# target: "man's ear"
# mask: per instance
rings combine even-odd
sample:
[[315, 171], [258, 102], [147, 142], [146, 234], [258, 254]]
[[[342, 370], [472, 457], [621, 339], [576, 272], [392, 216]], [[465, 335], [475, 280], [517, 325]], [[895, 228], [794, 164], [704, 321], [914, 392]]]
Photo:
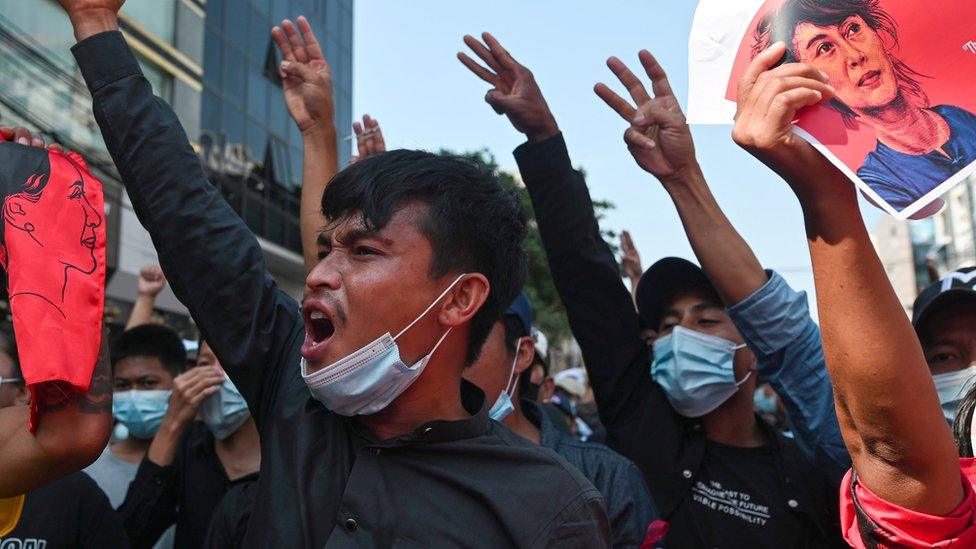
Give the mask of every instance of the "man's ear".
[[490, 285], [486, 277], [479, 273], [470, 273], [465, 275], [455, 286], [444, 301], [444, 305], [439, 316], [440, 321], [444, 326], [453, 327], [462, 325], [470, 321], [486, 302], [490, 291]]
[[30, 232], [34, 230], [34, 226], [27, 220], [27, 213], [33, 204], [21, 194], [15, 194], [5, 198], [3, 204], [3, 217], [5, 222], [17, 229]]
[[524, 336], [516, 343], [518, 351], [515, 368], [516, 376], [521, 375], [524, 371], [528, 369], [533, 365], [535, 356], [535, 344], [532, 336]]

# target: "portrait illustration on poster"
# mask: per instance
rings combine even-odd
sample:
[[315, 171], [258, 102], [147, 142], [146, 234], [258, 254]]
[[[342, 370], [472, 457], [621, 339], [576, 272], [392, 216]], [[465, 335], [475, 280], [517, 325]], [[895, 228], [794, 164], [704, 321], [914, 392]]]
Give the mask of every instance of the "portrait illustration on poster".
[[[960, 0], [943, 0], [935, 10], [933, 4], [907, 0], [735, 0], [719, 2], [701, 1], [691, 37], [692, 95], [689, 100], [689, 119], [694, 123], [730, 123], [729, 104], [734, 108], [737, 81], [750, 62], [759, 53], [779, 41], [788, 45], [783, 61], [806, 63], [825, 73], [837, 96], [800, 113], [795, 128], [853, 180], [871, 202], [899, 218], [931, 216], [943, 205], [938, 196], [976, 171], [976, 60], [976, 3]], [[695, 82], [705, 69], [727, 75], [724, 81], [715, 76]]]

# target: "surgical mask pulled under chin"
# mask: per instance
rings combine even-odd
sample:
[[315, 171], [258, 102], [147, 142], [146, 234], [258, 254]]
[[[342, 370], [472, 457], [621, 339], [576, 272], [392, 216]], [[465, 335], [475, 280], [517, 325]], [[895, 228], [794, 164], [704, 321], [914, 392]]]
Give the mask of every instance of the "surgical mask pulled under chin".
[[515, 377], [515, 371], [521, 346], [521, 339], [515, 351], [515, 356], [512, 362], [507, 386], [500, 394], [489, 411], [489, 417], [496, 421], [502, 421], [515, 410], [512, 399], [512, 395], [518, 383], [518, 377]]
[[200, 417], [218, 441], [225, 439], [232, 434], [246, 422], [250, 415], [246, 401], [229, 378], [225, 378], [218, 392], [206, 397], [202, 402], [200, 408]]
[[976, 378], [976, 364], [960, 370], [933, 375], [933, 379], [945, 417], [950, 424], [954, 421], [957, 407], [964, 398]]
[[125, 426], [127, 435], [142, 439], [151, 439], [156, 434], [167, 411], [171, 390], [129, 390], [114, 393], [112, 405], [114, 418]]
[[461, 274], [455, 279], [422, 313], [394, 337], [389, 332], [349, 355], [315, 372], [309, 373], [305, 359], [301, 360], [301, 374], [313, 397], [322, 403], [331, 411], [344, 416], [369, 415], [382, 410], [401, 394], [419, 377], [432, 356], [450, 332], [450, 328], [441, 336], [429, 353], [410, 367], [402, 361], [396, 340], [432, 310], [465, 275]]
[[670, 334], [656, 340], [654, 344], [654, 361], [651, 371], [652, 378], [661, 386], [674, 409], [683, 416], [693, 418], [704, 416], [717, 408], [738, 391], [739, 386], [751, 377], [751, 372], [739, 381], [735, 381], [733, 364], [735, 352], [745, 346], [717, 337], [681, 327], [676, 325]]

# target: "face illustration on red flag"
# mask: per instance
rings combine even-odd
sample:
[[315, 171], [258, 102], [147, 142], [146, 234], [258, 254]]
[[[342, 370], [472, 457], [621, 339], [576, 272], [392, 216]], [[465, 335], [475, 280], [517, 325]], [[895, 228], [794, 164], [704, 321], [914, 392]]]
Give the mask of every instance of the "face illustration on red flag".
[[31, 429], [36, 428], [38, 411], [51, 402], [70, 397], [73, 393], [87, 390], [99, 351], [104, 303], [105, 267], [105, 237], [103, 192], [101, 183], [92, 175], [80, 155], [34, 148], [6, 142], [0, 144], [0, 191], [3, 195], [3, 230], [0, 242], [0, 261], [7, 276], [7, 289], [24, 379], [31, 391]]

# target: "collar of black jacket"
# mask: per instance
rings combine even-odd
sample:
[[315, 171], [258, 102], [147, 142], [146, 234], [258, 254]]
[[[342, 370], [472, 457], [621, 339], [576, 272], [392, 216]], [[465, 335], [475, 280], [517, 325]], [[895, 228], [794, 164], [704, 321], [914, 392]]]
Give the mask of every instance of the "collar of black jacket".
[[367, 440], [369, 445], [375, 447], [393, 447], [432, 443], [448, 442], [480, 436], [485, 434], [489, 427], [489, 417], [484, 393], [474, 384], [462, 379], [460, 388], [462, 405], [471, 417], [459, 420], [436, 420], [425, 423], [414, 430], [411, 434], [380, 441], [366, 428], [352, 418], [345, 418], [350, 420], [353, 431]]

